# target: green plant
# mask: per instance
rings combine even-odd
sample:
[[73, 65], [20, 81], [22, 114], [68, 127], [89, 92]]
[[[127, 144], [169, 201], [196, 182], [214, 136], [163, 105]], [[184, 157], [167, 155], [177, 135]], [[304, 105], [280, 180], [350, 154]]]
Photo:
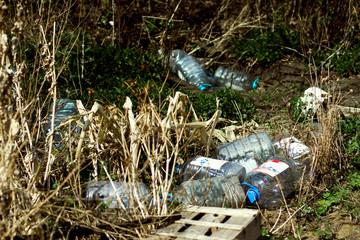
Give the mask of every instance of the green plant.
[[328, 67], [341, 75], [346, 77], [352, 74], [360, 74], [360, 61], [358, 60], [360, 56], [359, 51], [360, 46], [360, 42], [355, 43], [350, 47], [342, 50], [340, 45], [335, 45], [330, 49], [322, 49], [314, 50], [312, 54], [314, 61], [317, 66], [323, 66]]
[[141, 103], [145, 101], [148, 97], [158, 103], [160, 99], [166, 98], [170, 91], [167, 86], [162, 87], [163, 84], [161, 75], [165, 72], [161, 64], [161, 60], [149, 51], [145, 51], [135, 48], [122, 48], [120, 45], [108, 46], [93, 46], [85, 48], [84, 63], [84, 72], [79, 71], [78, 55], [76, 50], [71, 53], [67, 70], [64, 74], [64, 79], [68, 79], [63, 85], [61, 95], [66, 98], [70, 97], [80, 99], [85, 103], [91, 103], [96, 100], [107, 104], [114, 103], [121, 108], [125, 101], [126, 96], [131, 97], [134, 105], [134, 110]]
[[227, 89], [222, 89], [211, 94], [203, 92], [193, 92], [185, 91], [189, 96], [190, 100], [193, 104], [196, 113], [200, 116], [206, 119], [212, 117], [216, 110], [216, 99], [219, 98], [219, 108], [222, 112], [222, 117], [227, 118], [234, 120], [248, 120], [252, 116], [255, 111], [255, 107], [251, 100], [244, 97], [241, 93]]
[[330, 226], [329, 223], [325, 223], [325, 230], [320, 229], [318, 230], [314, 233], [316, 237], [318, 237], [320, 239], [333, 239], [334, 235], [333, 237], [333, 230]]
[[295, 122], [301, 123], [311, 118], [311, 115], [304, 112], [305, 106], [304, 102], [301, 100], [300, 95], [298, 97], [294, 98], [289, 101], [290, 105], [290, 109], [289, 112], [291, 119]]
[[360, 167], [360, 153], [359, 149], [360, 143], [360, 136], [359, 132], [360, 128], [360, 118], [356, 116], [354, 117], [345, 117], [344, 119], [340, 119], [340, 129], [338, 129], [342, 132], [344, 149], [347, 156], [351, 161], [354, 166], [358, 168]]
[[264, 34], [258, 29], [254, 29], [247, 34], [243, 39], [234, 39], [230, 41], [231, 45], [229, 49], [239, 59], [247, 60], [252, 59], [256, 59], [263, 64], [267, 65], [280, 59], [289, 54], [294, 53], [294, 49], [298, 48], [300, 43], [300, 38], [298, 33], [290, 27], [283, 25], [276, 25], [273, 31], [269, 31]]
[[262, 238], [260, 239], [267, 240], [281, 240], [286, 238], [283, 236], [279, 236], [276, 234], [274, 234], [270, 232], [265, 229], [263, 229], [262, 232]]
[[350, 191], [349, 189], [345, 188], [340, 188], [340, 187], [336, 185], [330, 190], [323, 194], [323, 199], [322, 199], [317, 202], [318, 206], [316, 210], [316, 213], [320, 215], [327, 213], [331, 206], [340, 204], [348, 195]]
[[[56, 52], [55, 63], [58, 80], [59, 98], [69, 98], [82, 100], [85, 105], [91, 105], [95, 101], [99, 101], [105, 104], [115, 104], [121, 108], [124, 103], [127, 96], [132, 98], [135, 110], [139, 103], [146, 101], [147, 97], [154, 100], [157, 105], [161, 99], [165, 99], [170, 93], [170, 88], [166, 85], [163, 86], [163, 80], [162, 76], [165, 70], [161, 64], [161, 59], [150, 52], [135, 48], [124, 48], [119, 45], [113, 45], [93, 46], [87, 41], [88, 37], [80, 34], [76, 33], [65, 33], [58, 46]], [[40, 63], [33, 60], [38, 56], [41, 62], [40, 50], [41, 46], [33, 41], [24, 42], [26, 51], [22, 53], [24, 58], [29, 59], [28, 66], [29, 71], [25, 87], [32, 90], [28, 94], [38, 93], [43, 100], [47, 95], [47, 91], [50, 87], [50, 83], [42, 80], [45, 75], [44, 69], [39, 68]], [[80, 35], [84, 40], [84, 49], [78, 41]], [[31, 73], [37, 71], [36, 75]]]
[[359, 196], [358, 189], [360, 189], [360, 173], [357, 169], [346, 177], [346, 181], [341, 182], [338, 180], [336, 184], [332, 186], [332, 188], [327, 190], [322, 196], [322, 199], [318, 200], [315, 205], [311, 208], [307, 207], [303, 209], [304, 213], [313, 215], [317, 217], [324, 215], [329, 212], [332, 206], [339, 206], [341, 210], [347, 212], [356, 218], [360, 216], [360, 208], [358, 204], [358, 200]]

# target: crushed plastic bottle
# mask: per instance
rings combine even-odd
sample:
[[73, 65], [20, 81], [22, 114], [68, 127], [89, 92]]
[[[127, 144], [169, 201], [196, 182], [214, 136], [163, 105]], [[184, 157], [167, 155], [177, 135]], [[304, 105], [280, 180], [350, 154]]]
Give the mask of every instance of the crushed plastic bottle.
[[205, 179], [190, 181], [183, 182], [174, 194], [174, 202], [182, 203], [184, 207], [185, 206], [190, 204], [199, 206], [220, 207], [236, 208], [240, 208], [242, 204], [245, 199], [244, 191], [237, 176], [233, 175], [228, 176], [218, 177]]
[[242, 182], [246, 174], [246, 171], [244, 167], [236, 163], [228, 161], [215, 159], [201, 156], [197, 156], [188, 163], [184, 164], [181, 171], [183, 181], [187, 181], [190, 179], [194, 180], [212, 177], [217, 177], [231, 175], [236, 175], [239, 179], [240, 182]]
[[[62, 122], [67, 121], [65, 118], [80, 114], [77, 107], [76, 100], [68, 99], [57, 99], [56, 102], [55, 110], [54, 129], [62, 123]], [[60, 143], [65, 135], [64, 131], [59, 130], [54, 131], [54, 142], [56, 143]], [[47, 134], [51, 131], [52, 109], [52, 105], [53, 107], [52, 103], [50, 107], [49, 119], [45, 127], [45, 133]], [[75, 127], [74, 124], [71, 124], [71, 130], [73, 130], [78, 133], [81, 131], [80, 127]]]
[[247, 203], [254, 205], [257, 203], [260, 208], [268, 209], [272, 209], [279, 206], [283, 199], [283, 194], [285, 198], [291, 195], [295, 191], [297, 184], [301, 177], [306, 165], [292, 159], [279, 157], [271, 157], [270, 159], [246, 175], [245, 179], [242, 185], [246, 194]]
[[275, 156], [275, 150], [272, 142], [270, 138], [266, 132], [259, 132], [240, 139], [235, 140], [231, 142], [218, 146], [215, 150], [215, 155], [217, 159], [225, 160], [229, 161], [233, 161], [239, 164], [245, 168], [247, 173], [255, 168], [261, 163], [267, 160], [271, 156]]
[[169, 59], [169, 65], [174, 73], [178, 74], [181, 79], [186, 81], [196, 86], [201, 90], [211, 89], [213, 80], [206, 73], [202, 64], [199, 60], [179, 49], [174, 49], [176, 50], [171, 51]]
[[[150, 191], [144, 183], [140, 182], [131, 183], [125, 182], [117, 182], [113, 181], [112, 183], [108, 181], [94, 181], [87, 184], [86, 189], [86, 198], [88, 202], [96, 200], [102, 201], [106, 204], [108, 208], [121, 208], [121, 200], [125, 208], [130, 208], [132, 207], [131, 203], [138, 203], [138, 201], [145, 202], [150, 199]], [[118, 194], [119, 200], [117, 197]]]
[[249, 91], [257, 88], [258, 84], [259, 78], [255, 79], [249, 74], [239, 71], [226, 68], [219, 66], [216, 71], [215, 74], [215, 85], [218, 87], [224, 87], [229, 88], [236, 91]]
[[304, 144], [299, 140], [294, 137], [288, 137], [280, 140], [275, 143], [274, 144], [275, 151], [277, 155], [281, 156], [288, 157], [295, 159], [299, 159], [304, 157], [308, 155], [311, 151], [311, 149]]

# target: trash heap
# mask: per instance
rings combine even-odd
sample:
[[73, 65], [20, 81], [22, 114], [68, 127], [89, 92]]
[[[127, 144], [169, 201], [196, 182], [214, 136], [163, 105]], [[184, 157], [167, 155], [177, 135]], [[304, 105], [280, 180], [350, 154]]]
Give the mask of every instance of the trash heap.
[[[173, 192], [171, 200], [184, 206], [191, 205], [218, 207], [238, 208], [243, 207], [245, 200], [248, 205], [257, 205], [261, 208], [268, 209], [279, 207], [282, 201], [294, 192], [301, 177], [306, 176], [309, 172], [309, 160], [305, 158], [309, 155], [310, 149], [295, 138], [288, 137], [273, 144], [267, 133], [259, 132], [217, 147], [214, 158], [197, 156], [188, 163], [182, 164], [177, 169], [182, 182], [175, 192]], [[109, 204], [108, 208], [119, 208], [121, 203], [128, 207], [129, 193], [137, 198], [142, 199], [148, 198], [150, 190], [142, 183], [130, 185], [123, 182], [105, 182], [90, 182], [87, 187], [86, 195], [88, 200], [102, 200]], [[304, 159], [305, 163], [297, 160]]]
[[[300, 180], [309, 180], [311, 176], [310, 156], [311, 150], [299, 140], [289, 134], [280, 139], [274, 140], [265, 132], [257, 132], [240, 139], [218, 145], [212, 154], [207, 151], [205, 156], [195, 156], [188, 162], [174, 165], [174, 170], [171, 174], [171, 179], [180, 179], [178, 186], [168, 188], [170, 192], [155, 200], [152, 189], [157, 185], [148, 186], [140, 181], [131, 182], [121, 181], [91, 181], [86, 186], [86, 198], [88, 203], [95, 201], [102, 201], [110, 208], [130, 208], [137, 204], [146, 204], [155, 206], [165, 197], [167, 203], [178, 203], [184, 206], [191, 205], [236, 208], [247, 206], [257, 206], [263, 209], [271, 209], [279, 207], [283, 201], [297, 190]], [[210, 77], [206, 72], [202, 62], [180, 50], [173, 50], [168, 60], [170, 67], [181, 79], [185, 80], [203, 90], [216, 86], [230, 88], [237, 91], [248, 91], [256, 88], [258, 79], [254, 80], [249, 74], [220, 67], [216, 70], [215, 78]], [[75, 115], [81, 114], [85, 115], [84, 110], [78, 111], [77, 101], [65, 99], [59, 99], [51, 108], [55, 114], [50, 114], [50, 118], [46, 126], [46, 132], [47, 136], [54, 134], [54, 142], [57, 147], [61, 147], [67, 132], [59, 129], [67, 125], [68, 132], [85, 135], [84, 133], [95, 113], [100, 112], [103, 118], [105, 117], [101, 107], [97, 105], [92, 108], [91, 113], [79, 131], [79, 123], [76, 128], [70, 121], [65, 123], [68, 119]], [[185, 111], [184, 100], [187, 96], [181, 93], [177, 93], [169, 105], [168, 115], [160, 122], [158, 128], [171, 129], [182, 127], [193, 127], [203, 134], [200, 138], [206, 146], [210, 142], [220, 111], [217, 111], [212, 119], [205, 123], [198, 122], [193, 124], [182, 121], [175, 123], [175, 115], [181, 111]], [[126, 117], [130, 122], [127, 134], [130, 134], [131, 142], [129, 146], [138, 150], [141, 142], [135, 139], [138, 132], [136, 118], [131, 110], [131, 103], [128, 98], [124, 108]], [[315, 88], [310, 88], [303, 100], [309, 107], [304, 109], [305, 113], [316, 110], [320, 102], [311, 100], [310, 96], [317, 96], [319, 91]], [[115, 127], [109, 119], [104, 119], [109, 129], [103, 130], [102, 135], [112, 131], [109, 126]], [[128, 157], [136, 160], [137, 156], [132, 156], [131, 148]], [[113, 135], [122, 135], [115, 130]], [[84, 122], [77, 117], [78, 123]], [[312, 95], [308, 93], [316, 91]], [[176, 185], [173, 181], [172, 185]]]

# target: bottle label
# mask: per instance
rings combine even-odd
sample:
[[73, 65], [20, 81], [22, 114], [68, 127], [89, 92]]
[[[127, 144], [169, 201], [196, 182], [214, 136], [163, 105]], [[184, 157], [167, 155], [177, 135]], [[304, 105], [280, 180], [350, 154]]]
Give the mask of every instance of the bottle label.
[[308, 147], [302, 143], [297, 139], [293, 137], [288, 137], [290, 138], [285, 138], [281, 140], [274, 144], [275, 147], [279, 148], [290, 157], [292, 158], [297, 159], [311, 151], [309, 147]]
[[199, 157], [190, 162], [191, 165], [198, 166], [206, 168], [210, 168], [215, 170], [219, 170], [224, 164], [228, 162], [229, 161], [213, 159], [204, 157]]
[[269, 160], [257, 168], [252, 171], [253, 172], [260, 172], [268, 175], [272, 177], [274, 177], [276, 176], [287, 169], [288, 167], [289, 169], [289, 165], [281, 161], [277, 160]]

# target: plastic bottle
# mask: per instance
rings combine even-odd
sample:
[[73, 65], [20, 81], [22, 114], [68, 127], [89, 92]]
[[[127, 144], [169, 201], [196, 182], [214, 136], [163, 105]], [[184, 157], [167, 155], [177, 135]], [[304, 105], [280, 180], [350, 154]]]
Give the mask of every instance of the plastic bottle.
[[285, 198], [294, 192], [298, 182], [302, 176], [302, 172], [305, 168], [305, 165], [292, 159], [277, 157], [271, 157], [270, 159], [246, 175], [245, 179], [242, 185], [246, 194], [247, 203], [255, 205], [258, 204], [260, 208], [271, 209], [279, 206], [283, 199], [283, 194]]
[[219, 67], [218, 67], [215, 73], [215, 85], [219, 87], [225, 87], [238, 91], [249, 91], [257, 88], [259, 79], [258, 77], [255, 81], [252, 76], [244, 72], [239, 71], [226, 68], [225, 68], [221, 66]]
[[140, 182], [131, 183], [125, 182], [117, 182], [113, 181], [112, 183], [108, 181], [94, 181], [87, 184], [86, 189], [86, 198], [88, 202], [96, 200], [100, 200], [104, 202], [108, 208], [121, 208], [121, 204], [117, 196], [118, 195], [121, 200], [126, 208], [131, 208], [131, 203], [138, 203], [138, 201], [146, 201], [150, 199], [150, 191], [144, 183]]
[[[76, 100], [66, 99], [57, 99], [56, 101], [55, 112], [54, 129], [62, 123], [62, 122], [67, 121], [65, 118], [79, 114], [78, 108], [77, 107]], [[65, 136], [64, 132], [60, 130], [56, 130], [54, 134], [54, 142], [59, 144], [62, 140], [63, 136]], [[46, 134], [50, 132], [51, 131], [52, 111], [52, 105], [53, 107], [52, 103], [50, 107], [49, 119], [45, 128], [45, 130]], [[75, 126], [71, 125], [71, 130], [75, 130], [75, 132], [80, 132], [81, 129], [78, 127], [74, 129]]]
[[174, 73], [177, 73], [179, 77], [183, 80], [185, 80], [191, 84], [195, 85], [197, 87], [201, 90], [212, 88], [212, 84], [213, 80], [207, 75], [200, 61], [193, 57], [187, 54], [181, 50], [177, 49], [172, 51], [171, 51], [169, 59], [169, 65]]
[[190, 179], [195, 180], [205, 178], [213, 177], [217, 177], [231, 175], [236, 175], [239, 179], [240, 182], [242, 182], [246, 174], [245, 168], [236, 163], [228, 161], [215, 159], [201, 156], [197, 156], [188, 163], [183, 165], [181, 172], [183, 181], [187, 181]]
[[235, 140], [231, 142], [218, 146], [215, 150], [215, 154], [217, 159], [232, 161], [237, 163], [245, 167], [246, 171], [249, 172], [255, 168], [261, 163], [267, 160], [270, 156], [274, 156], [275, 152], [273, 144], [270, 138], [266, 132], [259, 132], [240, 139]]
[[228, 176], [218, 177], [197, 180], [192, 180], [183, 182], [174, 194], [174, 202], [182, 203], [184, 207], [185, 206], [190, 204], [199, 206], [220, 207], [236, 208], [240, 208], [245, 198], [244, 191], [237, 176], [233, 175]]
[[305, 145], [299, 140], [294, 137], [286, 137], [274, 143], [274, 146], [276, 154], [280, 156], [289, 157], [294, 159], [298, 159], [303, 158], [308, 155], [311, 151], [311, 149]]

